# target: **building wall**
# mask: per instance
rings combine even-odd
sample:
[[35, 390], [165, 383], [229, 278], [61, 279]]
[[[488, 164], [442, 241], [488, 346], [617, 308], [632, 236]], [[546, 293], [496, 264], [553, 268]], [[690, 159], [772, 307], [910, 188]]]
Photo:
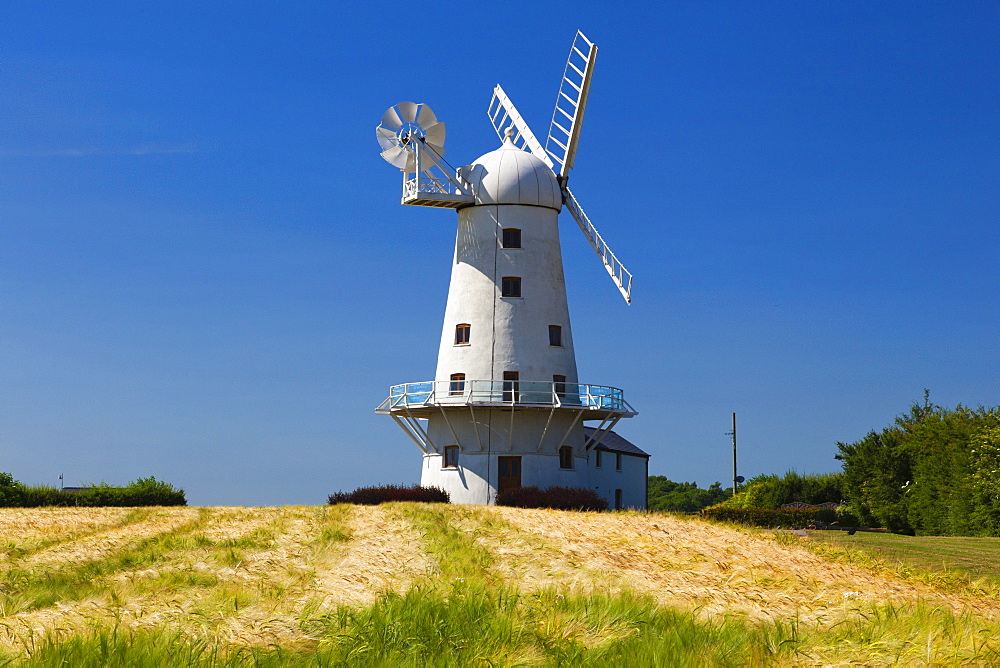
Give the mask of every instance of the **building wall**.
[[424, 455], [421, 479], [421, 485], [439, 487], [449, 492], [452, 503], [469, 504], [493, 504], [498, 484], [498, 457], [513, 455], [521, 457], [521, 486], [536, 486], [545, 488], [556, 485], [572, 487], [587, 487], [588, 470], [586, 456], [574, 457], [575, 468], [570, 470], [560, 469], [558, 455], [519, 452], [481, 453], [464, 453], [459, 454], [458, 468], [452, 469], [442, 469], [442, 455], [430, 454]]
[[[570, 384], [578, 381], [558, 234], [558, 211], [543, 207], [515, 205], [469, 206], [460, 210], [454, 261], [439, 350], [436, 381], [448, 381], [452, 374], [464, 373], [469, 380], [502, 380], [504, 371], [518, 371], [521, 381], [551, 381], [553, 375], [564, 375]], [[516, 276], [522, 278], [522, 298], [501, 297], [501, 281], [504, 276]], [[501, 249], [501, 231], [507, 227], [519, 228], [522, 234], [522, 249]], [[455, 345], [455, 327], [462, 323], [471, 324], [470, 344]], [[562, 327], [562, 347], [549, 346], [549, 324]]]
[[590, 486], [609, 502], [609, 507], [614, 508], [616, 489], [622, 489], [622, 508], [646, 509], [646, 489], [648, 473], [648, 458], [621, 453], [622, 468], [616, 471], [616, 453], [604, 451], [602, 455], [602, 468], [596, 468], [596, 452], [590, 452], [588, 465]]

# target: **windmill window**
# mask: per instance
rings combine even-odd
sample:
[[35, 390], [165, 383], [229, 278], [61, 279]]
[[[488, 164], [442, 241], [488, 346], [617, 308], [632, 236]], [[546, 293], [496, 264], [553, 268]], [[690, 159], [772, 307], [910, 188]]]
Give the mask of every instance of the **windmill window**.
[[466, 323], [456, 325], [455, 338], [455, 345], [466, 345], [470, 343], [471, 325]]
[[504, 276], [506, 277], [502, 277], [501, 286], [501, 291], [502, 297], [513, 298], [519, 298], [522, 296], [521, 285], [521, 277]]
[[562, 446], [559, 450], [560, 469], [573, 469], [573, 448], [570, 446]]
[[517, 402], [519, 399], [519, 372], [513, 371], [505, 371], [503, 374], [503, 382], [502, 386], [504, 402]]
[[555, 347], [562, 347], [562, 330], [561, 326], [555, 325], [551, 325], [548, 327], [549, 335], [549, 345]]
[[621, 471], [622, 469], [622, 454], [620, 453], [616, 453], [616, 471]]
[[502, 247], [506, 249], [518, 249], [522, 248], [521, 237], [521, 229], [515, 228], [504, 228], [502, 231]]
[[595, 462], [596, 468], [602, 468], [602, 451], [598, 450], [595, 453]]
[[457, 468], [458, 464], [459, 446], [451, 445], [444, 448], [443, 468]]
[[553, 390], [558, 397], [564, 397], [566, 393], [566, 375], [552, 375], [553, 385]]
[[450, 378], [449, 395], [460, 395], [464, 393], [465, 379], [466, 377], [464, 373], [451, 374]]

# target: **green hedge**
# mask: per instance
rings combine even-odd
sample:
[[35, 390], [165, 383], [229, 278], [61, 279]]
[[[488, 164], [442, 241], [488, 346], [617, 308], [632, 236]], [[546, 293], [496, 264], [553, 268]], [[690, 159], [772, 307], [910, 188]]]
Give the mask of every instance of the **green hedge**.
[[829, 524], [837, 523], [842, 526], [858, 526], [857, 520], [853, 516], [835, 509], [777, 509], [755, 508], [729, 508], [717, 506], [702, 511], [703, 516], [709, 519], [763, 527], [797, 527], [806, 526], [818, 523]]
[[0, 507], [35, 507], [58, 506], [108, 507], [165, 506], [186, 505], [185, 491], [174, 488], [171, 484], [157, 480], [153, 477], [138, 479], [125, 486], [113, 486], [102, 483], [98, 485], [89, 485], [78, 491], [65, 491], [49, 486], [27, 486], [17, 481], [8, 473], [0, 473]]

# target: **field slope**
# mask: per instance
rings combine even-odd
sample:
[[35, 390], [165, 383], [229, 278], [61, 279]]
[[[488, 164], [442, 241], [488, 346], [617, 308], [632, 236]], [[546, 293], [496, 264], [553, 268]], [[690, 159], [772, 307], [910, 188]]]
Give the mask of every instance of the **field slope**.
[[491, 663], [502, 665], [628, 661], [641, 666], [671, 657], [676, 664], [815, 663], [988, 662], [1000, 661], [1000, 600], [940, 589], [916, 580], [819, 556], [787, 534], [745, 532], [692, 519], [652, 514], [589, 513], [392, 503], [379, 507], [179, 508], [131, 509], [0, 509], [0, 658], [39, 664], [99, 665], [115, 660], [134, 665], [286, 665], [301, 662], [401, 665]]

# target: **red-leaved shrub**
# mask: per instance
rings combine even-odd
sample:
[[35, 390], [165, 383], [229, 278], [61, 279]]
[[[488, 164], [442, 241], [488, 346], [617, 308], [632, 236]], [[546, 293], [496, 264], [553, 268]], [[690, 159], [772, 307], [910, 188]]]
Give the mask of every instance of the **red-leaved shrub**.
[[338, 492], [328, 496], [328, 503], [332, 505], [344, 503], [363, 505], [377, 505], [383, 503], [399, 501], [427, 502], [432, 503], [449, 503], [450, 499], [448, 492], [436, 487], [426, 487], [415, 485], [408, 487], [400, 485], [386, 485], [375, 487], [363, 487], [350, 492]]
[[497, 494], [495, 500], [497, 505], [525, 508], [550, 508], [564, 510], [603, 511], [608, 509], [608, 501], [591, 489], [553, 486], [543, 490], [535, 486], [527, 486], [502, 491]]

